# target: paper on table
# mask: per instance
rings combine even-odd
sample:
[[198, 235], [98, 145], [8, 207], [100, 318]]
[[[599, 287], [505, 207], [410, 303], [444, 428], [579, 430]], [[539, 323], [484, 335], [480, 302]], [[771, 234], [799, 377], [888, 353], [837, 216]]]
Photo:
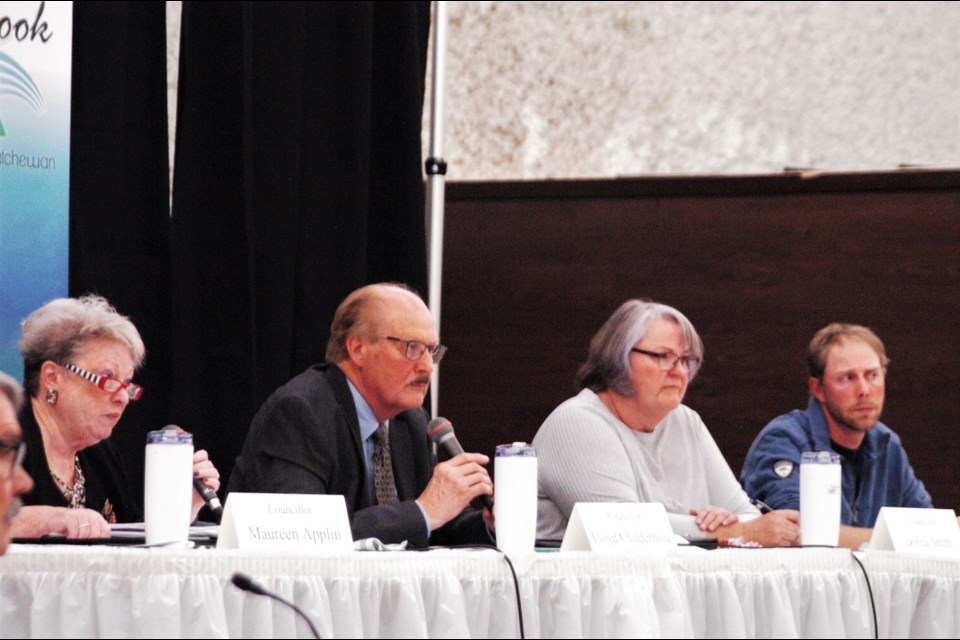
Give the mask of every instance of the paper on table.
[[[145, 523], [141, 522], [134, 523], [118, 523], [110, 525], [111, 533], [111, 538], [122, 539], [130, 539], [145, 538]], [[189, 527], [189, 539], [205, 539], [214, 540], [218, 537], [219, 529], [219, 525], [213, 524], [200, 524]]]

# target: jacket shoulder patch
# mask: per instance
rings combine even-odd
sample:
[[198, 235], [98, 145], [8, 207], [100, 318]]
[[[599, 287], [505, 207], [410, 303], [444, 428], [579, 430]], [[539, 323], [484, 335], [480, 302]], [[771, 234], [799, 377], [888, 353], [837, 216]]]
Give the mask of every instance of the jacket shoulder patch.
[[774, 474], [781, 478], [787, 478], [792, 472], [794, 468], [794, 464], [789, 460], [778, 460], [773, 465]]

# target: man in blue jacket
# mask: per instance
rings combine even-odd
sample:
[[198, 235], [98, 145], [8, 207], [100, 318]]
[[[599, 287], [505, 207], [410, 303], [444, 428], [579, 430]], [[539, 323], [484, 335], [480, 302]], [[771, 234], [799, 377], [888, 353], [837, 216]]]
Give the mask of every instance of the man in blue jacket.
[[799, 509], [799, 471], [801, 454], [806, 451], [835, 451], [840, 454], [842, 471], [842, 495], [840, 545], [856, 549], [869, 540], [881, 506], [932, 508], [931, 496], [916, 477], [897, 434], [879, 420], [883, 407], [888, 359], [882, 341], [868, 328], [856, 325], [833, 323], [818, 331], [809, 345], [808, 358], [810, 399], [806, 410], [795, 410], [774, 419], [761, 431], [748, 452], [741, 475], [741, 482], [747, 494], [776, 509]]

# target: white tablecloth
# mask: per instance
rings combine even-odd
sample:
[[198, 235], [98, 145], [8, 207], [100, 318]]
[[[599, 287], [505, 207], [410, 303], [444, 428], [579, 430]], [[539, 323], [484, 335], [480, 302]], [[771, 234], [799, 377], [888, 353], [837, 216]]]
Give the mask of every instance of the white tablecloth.
[[[7, 638], [54, 637], [309, 637], [309, 630], [288, 608], [268, 598], [240, 592], [229, 581], [237, 570], [304, 609], [325, 637], [520, 637], [513, 580], [504, 558], [494, 551], [450, 550], [391, 553], [360, 552], [333, 557], [196, 549], [144, 549], [105, 547], [15, 545], [0, 561], [0, 636]], [[664, 554], [543, 553], [516, 559], [526, 637], [778, 637], [873, 637], [873, 620], [864, 575], [848, 551], [828, 549], [714, 550], [680, 549]], [[881, 637], [960, 638], [960, 561], [871, 552], [862, 556], [873, 588]]]

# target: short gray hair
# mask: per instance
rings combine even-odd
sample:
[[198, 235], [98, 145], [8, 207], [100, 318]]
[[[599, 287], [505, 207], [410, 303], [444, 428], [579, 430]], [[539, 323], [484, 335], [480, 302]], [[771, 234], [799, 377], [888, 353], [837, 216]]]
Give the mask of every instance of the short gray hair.
[[[630, 381], [630, 351], [645, 335], [653, 320], [668, 320], [676, 323], [680, 328], [684, 340], [689, 346], [690, 354], [702, 360], [704, 352], [703, 343], [692, 324], [681, 312], [670, 306], [646, 300], [631, 299], [622, 304], [611, 316], [591, 340], [587, 359], [578, 371], [577, 382], [580, 389], [589, 388], [596, 392], [611, 389], [625, 396], [633, 396], [635, 392]], [[695, 377], [695, 373], [690, 376], [691, 380]]]
[[127, 317], [122, 315], [102, 296], [88, 295], [80, 298], [59, 298], [49, 302], [29, 315], [22, 323], [22, 336], [18, 346], [24, 359], [24, 386], [29, 396], [36, 396], [39, 390], [40, 371], [44, 362], [51, 361], [60, 364], [69, 363], [78, 353], [86, 341], [95, 338], [103, 338], [115, 341], [126, 347], [136, 369], [142, 365], [145, 355], [145, 347], [137, 329]]
[[19, 383], [11, 376], [0, 370], [0, 390], [10, 401], [14, 409], [15, 414], [19, 412], [23, 404], [23, 393]]

